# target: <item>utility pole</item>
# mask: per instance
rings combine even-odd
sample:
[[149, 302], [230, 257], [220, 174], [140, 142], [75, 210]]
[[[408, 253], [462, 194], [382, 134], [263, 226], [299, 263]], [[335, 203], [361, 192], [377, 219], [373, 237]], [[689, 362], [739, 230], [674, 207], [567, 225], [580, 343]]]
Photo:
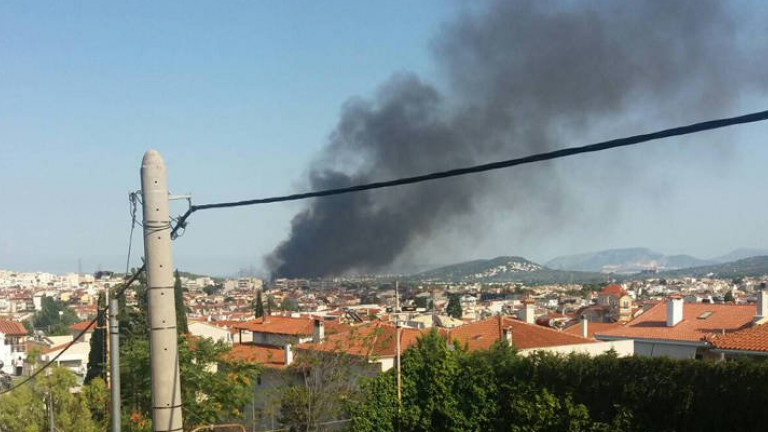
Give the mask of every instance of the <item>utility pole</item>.
[[50, 379], [51, 373], [51, 369], [46, 369], [46, 377], [48, 377], [48, 401], [49, 427], [49, 432], [55, 432], [56, 428], [55, 429], [54, 406], [53, 396], [52, 392]]
[[156, 150], [148, 150], [143, 157], [141, 172], [145, 260], [146, 264], [150, 345], [150, 358], [152, 389], [152, 416], [154, 432], [179, 432], [183, 430], [181, 392], [179, 378], [178, 347], [174, 293], [174, 283], [171, 247], [171, 231], [169, 213], [169, 197], [165, 166], [161, 156]]
[[54, 409], [52, 393], [49, 386], [48, 402], [49, 404], [49, 432], [56, 432], [54, 414]]
[[121, 412], [119, 358], [119, 334], [118, 311], [119, 307], [117, 298], [114, 297], [109, 300], [109, 312], [110, 366], [109, 368], [110, 372], [111, 427], [111, 432], [121, 432]]
[[400, 336], [401, 332], [399, 311], [400, 307], [399, 300], [399, 282], [396, 282], [396, 311], [397, 313], [395, 321], [396, 339], [396, 374], [397, 386], [398, 410], [399, 412], [402, 397], [401, 386], [401, 345]]

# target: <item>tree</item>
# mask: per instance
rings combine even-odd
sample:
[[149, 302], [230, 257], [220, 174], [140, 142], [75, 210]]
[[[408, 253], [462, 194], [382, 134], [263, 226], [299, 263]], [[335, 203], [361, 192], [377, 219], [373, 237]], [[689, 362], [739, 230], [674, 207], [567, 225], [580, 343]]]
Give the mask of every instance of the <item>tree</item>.
[[89, 406], [91, 417], [99, 431], [105, 431], [109, 429], [110, 415], [109, 409], [110, 395], [105, 381], [100, 377], [96, 377], [82, 388], [82, 393]]
[[415, 297], [414, 302], [415, 306], [419, 308], [423, 308], [427, 309], [429, 307], [430, 299], [427, 297]]
[[75, 312], [64, 303], [51, 297], [42, 297], [41, 310], [36, 313], [33, 318], [33, 326], [37, 329], [45, 330], [48, 335], [65, 335], [69, 334], [68, 326], [79, 321]]
[[454, 294], [450, 295], [448, 304], [446, 309], [446, 313], [450, 316], [457, 319], [462, 319], [463, 313], [461, 305], [460, 298], [458, 294]]
[[451, 348], [446, 338], [433, 331], [418, 340], [403, 356], [402, 371], [402, 406], [397, 403], [394, 374], [391, 370], [374, 378], [363, 385], [360, 399], [352, 402], [349, 409], [352, 420], [352, 430], [364, 432], [380, 432], [398, 430], [403, 432], [460, 431], [513, 431], [520, 432], [547, 431], [593, 432], [622, 431], [623, 422], [615, 422], [610, 425], [592, 420], [585, 405], [575, 402], [570, 395], [558, 395], [543, 386], [535, 386], [518, 376], [518, 364], [523, 361], [506, 342], [497, 342], [488, 351], [468, 352], [458, 346]]
[[[191, 338], [187, 335], [182, 335], [179, 339], [179, 358], [182, 398], [185, 410], [192, 415], [184, 415], [185, 429], [190, 429], [201, 423], [212, 424], [228, 419], [242, 417], [240, 409], [251, 400], [252, 382], [260, 370], [258, 365], [251, 363], [244, 363], [232, 360], [228, 357], [231, 347], [220, 341], [216, 342], [207, 338]], [[127, 432], [151, 430], [151, 375], [149, 359], [149, 340], [144, 334], [133, 335], [129, 333], [121, 346], [121, 369], [122, 393], [124, 412], [123, 423]], [[131, 319], [136, 320], [144, 319], [145, 313], [137, 312], [131, 315]], [[138, 327], [142, 323], [132, 323], [128, 327]]]
[[188, 326], [187, 322], [186, 309], [183, 298], [183, 289], [178, 268], [175, 272], [174, 293], [177, 327], [177, 332], [180, 334], [184, 334], [188, 333]]
[[70, 389], [77, 386], [77, 380], [74, 374], [65, 368], [52, 367], [49, 374], [44, 374], [34, 381], [0, 397], [0, 431], [42, 432], [48, 430], [48, 415], [46, 409], [46, 401], [52, 401], [56, 430], [62, 432], [95, 432], [99, 429], [91, 417], [86, 393], [73, 394]]
[[299, 309], [297, 301], [293, 299], [288, 298], [284, 298], [280, 304], [280, 310], [285, 311], [298, 311]]
[[724, 296], [724, 301], [728, 303], [732, 303], [735, 302], [735, 298], [733, 294], [732, 290], [728, 290]]
[[105, 300], [103, 294], [99, 294], [97, 306], [97, 319], [96, 326], [91, 337], [90, 344], [90, 349], [87, 367], [87, 372], [84, 380], [85, 384], [89, 383], [95, 378], [99, 377], [103, 379], [105, 377], [106, 365], [106, 355], [107, 351], [106, 342], [106, 329], [105, 304]]
[[361, 360], [347, 354], [343, 351], [328, 352], [312, 351], [301, 351], [294, 362], [286, 371], [287, 377], [299, 376], [299, 384], [292, 381], [282, 390], [280, 400], [280, 422], [291, 431], [318, 431], [322, 423], [348, 418], [347, 410], [349, 402], [356, 392]]
[[264, 316], [265, 312], [264, 310], [264, 306], [262, 300], [262, 290], [258, 290], [254, 305], [254, 314], [255, 318], [259, 318]]

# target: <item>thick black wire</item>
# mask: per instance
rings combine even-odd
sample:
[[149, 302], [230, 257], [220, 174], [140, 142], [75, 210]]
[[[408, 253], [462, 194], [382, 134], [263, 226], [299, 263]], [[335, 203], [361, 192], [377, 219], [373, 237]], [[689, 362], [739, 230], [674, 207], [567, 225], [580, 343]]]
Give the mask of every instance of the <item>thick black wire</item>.
[[501, 169], [526, 164], [545, 161], [585, 153], [595, 152], [634, 145], [654, 140], [684, 135], [736, 125], [768, 120], [768, 110], [739, 116], [696, 123], [645, 134], [638, 135], [606, 141], [578, 147], [567, 148], [520, 158], [501, 161], [404, 178], [358, 185], [348, 187], [331, 189], [266, 198], [191, 206], [179, 220], [179, 224], [183, 224], [192, 213], [201, 210], [244, 206], [301, 200], [404, 185]]
[[[177, 222], [171, 233], [171, 237], [175, 238], [178, 231], [186, 228], [186, 221], [195, 211], [222, 208], [226, 208], [293, 201], [344, 194], [411, 184], [495, 170], [582, 154], [629, 146], [660, 139], [691, 134], [731, 126], [768, 120], [768, 110], [739, 116], [696, 123], [645, 134], [611, 140], [578, 147], [567, 148], [524, 157], [421, 175], [358, 185], [342, 188], [338, 188], [266, 198], [190, 206], [188, 210], [176, 220]], [[12, 391], [28, 382], [52, 364], [97, 322], [95, 317], [85, 329], [78, 334], [65, 348], [50, 361], [20, 383], [10, 389], [0, 392], [1, 395]], [[146, 268], [145, 263], [122, 288], [116, 291], [116, 297], [121, 296]]]

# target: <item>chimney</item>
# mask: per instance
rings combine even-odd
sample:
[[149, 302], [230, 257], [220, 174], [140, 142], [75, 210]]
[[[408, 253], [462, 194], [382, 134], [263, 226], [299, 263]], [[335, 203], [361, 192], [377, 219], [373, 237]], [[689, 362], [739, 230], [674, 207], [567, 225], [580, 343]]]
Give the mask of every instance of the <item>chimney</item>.
[[507, 343], [511, 345], [512, 343], [512, 329], [513, 328], [510, 327], [502, 329], [502, 340], [507, 342]]
[[284, 355], [285, 365], [287, 366], [291, 365], [293, 361], [293, 357], [292, 346], [290, 343], [286, 343], [285, 345], [284, 343]]
[[761, 287], [757, 293], [756, 314], [753, 319], [753, 323], [759, 323], [768, 318], [768, 291], [766, 291], [765, 284], [761, 284]]
[[535, 305], [533, 300], [527, 299], [523, 301], [524, 305], [523, 308], [518, 311], [518, 318], [525, 322], [529, 324], [535, 324]]
[[676, 325], [683, 320], [683, 298], [679, 296], [670, 296], [667, 301], [667, 327], [672, 327]]
[[586, 317], [582, 315], [580, 322], [581, 337], [585, 338], [589, 338], [588, 333], [588, 321]]
[[321, 343], [324, 339], [324, 322], [319, 319], [314, 319], [313, 338], [313, 343]]

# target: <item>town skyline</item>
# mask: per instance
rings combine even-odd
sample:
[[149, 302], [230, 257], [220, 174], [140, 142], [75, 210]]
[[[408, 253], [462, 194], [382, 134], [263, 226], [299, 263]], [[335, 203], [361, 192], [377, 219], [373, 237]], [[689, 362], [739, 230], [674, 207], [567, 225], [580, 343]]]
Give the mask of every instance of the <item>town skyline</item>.
[[[441, 90], [449, 86], [433, 50], [445, 26], [476, 10], [424, 1], [415, 11], [408, 1], [373, 12], [367, 7], [348, 3], [311, 10], [320, 15], [296, 14], [290, 5], [280, 5], [273, 23], [263, 6], [251, 5], [233, 16], [231, 11], [194, 6], [181, 12], [179, 23], [169, 29], [148, 10], [123, 5], [112, 11], [94, 9], [81, 13], [64, 4], [44, 10], [25, 3], [0, 7], [0, 37], [6, 42], [0, 56], [6, 66], [0, 88], [5, 97], [0, 100], [0, 200], [8, 205], [0, 225], [0, 264], [9, 268], [63, 271], [76, 268], [78, 258], [87, 271], [124, 268], [129, 224], [127, 193], [138, 189], [140, 157], [148, 147], [157, 147], [167, 160], [171, 192], [192, 194], [194, 204], [271, 195], [311, 189], [304, 175], [325, 146], [343, 108], [356, 100], [371, 100], [392, 75], [413, 72]], [[655, 144], [645, 148], [550, 163], [536, 183], [542, 193], [506, 192], [504, 185], [526, 185], [526, 178], [545, 168], [528, 167], [490, 175], [492, 191], [473, 204], [476, 209], [441, 225], [426, 237], [411, 242], [384, 271], [439, 265], [473, 258], [515, 254], [541, 263], [558, 255], [638, 245], [668, 253], [712, 257], [740, 247], [760, 247], [768, 243], [762, 220], [768, 206], [762, 196], [765, 125], [756, 124]], [[215, 274], [231, 274], [260, 263], [288, 236], [291, 218], [303, 208], [290, 203], [195, 216], [174, 250], [178, 266]], [[754, 93], [735, 89], [728, 101], [681, 111], [682, 102], [639, 105], [622, 112], [619, 121], [592, 122], [588, 129], [557, 139], [567, 146], [761, 109], [762, 83], [757, 81]], [[767, 6], [756, 3], [739, 27], [747, 36]], [[742, 55], [761, 50], [762, 38], [735, 38], [734, 43]], [[212, 32], [186, 39], [192, 29], [203, 22]], [[141, 247], [137, 234], [131, 266], [138, 266]], [[314, 53], [280, 62], [286, 52]], [[561, 201], [537, 201], [551, 193], [564, 195]], [[185, 202], [175, 202], [171, 214], [183, 213]], [[147, 23], [140, 30], [130, 25], [132, 19]], [[219, 91], [211, 91], [205, 84], [223, 83]], [[348, 25], [328, 27], [344, 16]], [[199, 51], [177, 50], [182, 46], [199, 46]], [[509, 157], [514, 153], [496, 152], [494, 158]], [[275, 69], [259, 67], [265, 61]]]

